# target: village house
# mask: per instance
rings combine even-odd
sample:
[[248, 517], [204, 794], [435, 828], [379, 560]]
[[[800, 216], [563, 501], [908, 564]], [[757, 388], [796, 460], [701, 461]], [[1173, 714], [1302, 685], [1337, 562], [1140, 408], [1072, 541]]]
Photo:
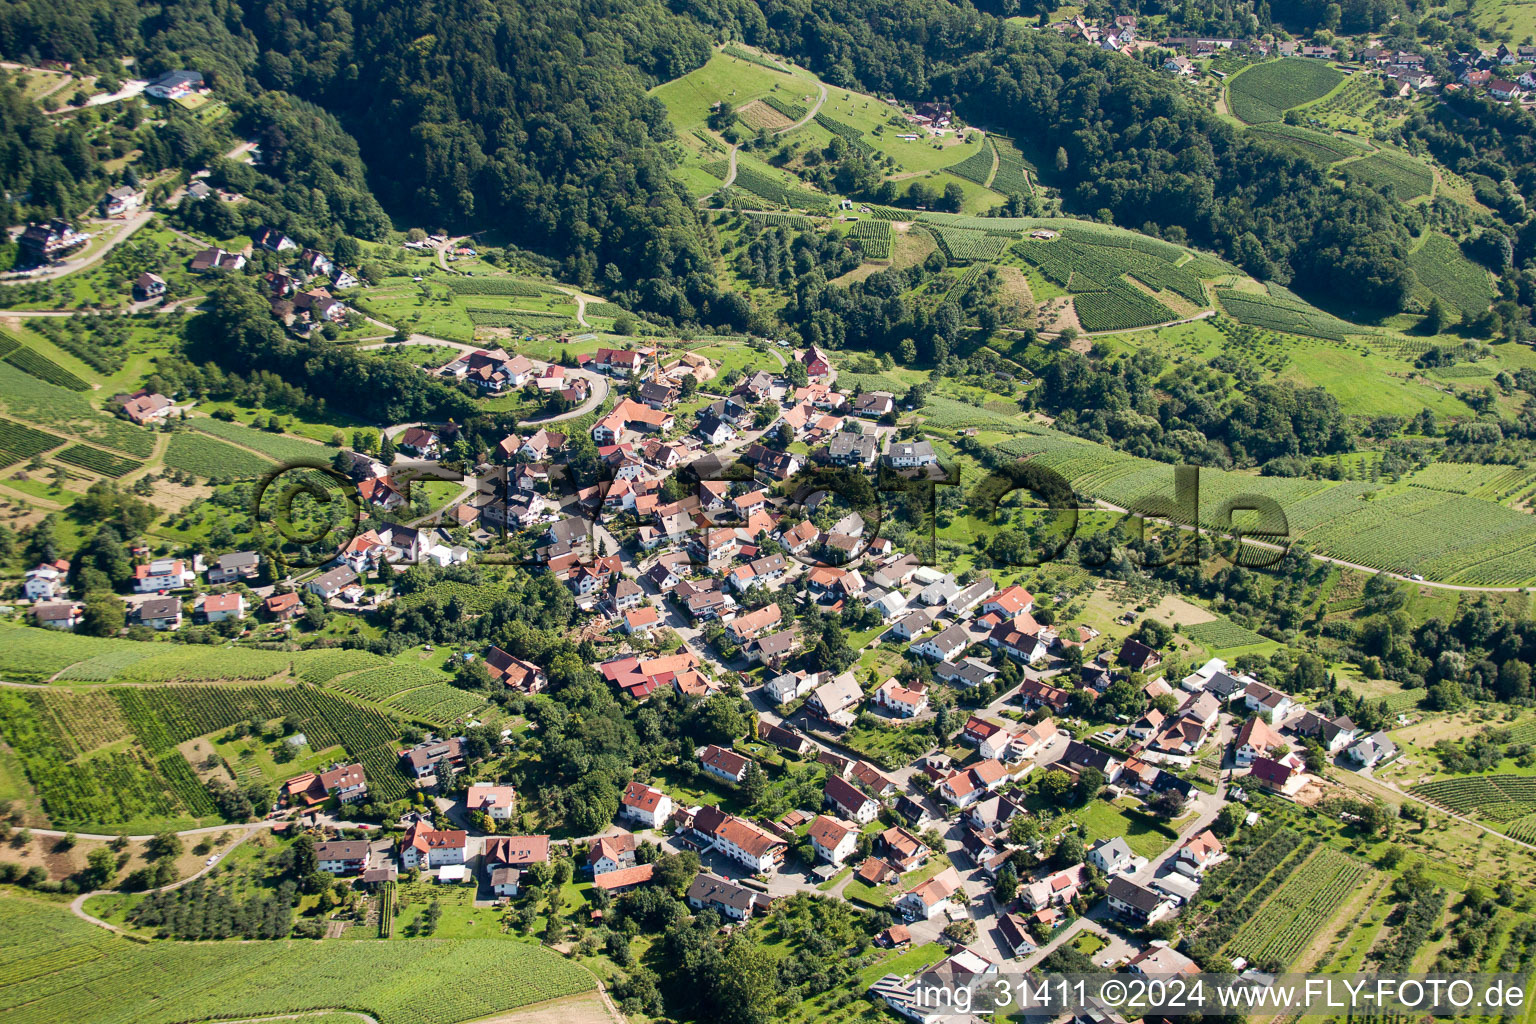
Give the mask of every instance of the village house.
[[872, 698], [874, 703], [891, 711], [902, 718], [914, 718], [927, 709], [929, 700], [926, 690], [920, 686], [911, 688], [902, 685], [893, 678], [883, 683], [874, 693]]
[[39, 604], [32, 608], [31, 613], [34, 622], [40, 627], [63, 631], [73, 631], [79, 626], [83, 618], [83, 606], [69, 601]]
[[751, 761], [727, 749], [712, 744], [703, 748], [699, 755], [700, 762], [705, 771], [724, 781], [737, 785], [744, 779]]
[[1167, 916], [1175, 907], [1174, 900], [1167, 895], [1137, 884], [1124, 877], [1117, 876], [1109, 880], [1107, 894], [1109, 907], [1117, 915], [1135, 927], [1146, 927]]
[[370, 843], [365, 840], [333, 840], [316, 843], [314, 849], [317, 869], [333, 875], [359, 874], [368, 868], [370, 859]]
[[650, 828], [660, 828], [672, 812], [672, 800], [665, 792], [636, 781], [628, 784], [621, 799], [620, 817], [632, 818]]
[[1048, 907], [1065, 905], [1073, 901], [1091, 879], [1086, 865], [1080, 863], [1063, 868], [1021, 886], [1019, 892], [1020, 903], [1029, 911], [1039, 911]]
[[834, 865], [840, 865], [854, 854], [859, 830], [857, 826], [846, 823], [838, 818], [820, 815], [812, 821], [807, 834], [811, 841], [815, 856]]
[[206, 577], [209, 584], [214, 586], [255, 579], [259, 575], [260, 557], [258, 553], [253, 551], [238, 551], [219, 556], [207, 571]]
[[817, 686], [807, 699], [807, 707], [825, 720], [844, 727], [850, 727], [857, 717], [853, 710], [863, 700], [864, 694], [853, 674], [848, 672]]
[[430, 869], [465, 864], [468, 834], [462, 830], [435, 830], [427, 822], [414, 822], [400, 841], [398, 858], [400, 866], [405, 869], [418, 868]]
[[782, 862], [788, 846], [784, 841], [766, 832], [742, 818], [734, 816], [728, 816], [714, 831], [715, 849], [759, 874], [771, 874]]
[[244, 619], [246, 611], [246, 603], [243, 595], [237, 592], [222, 594], [209, 594], [200, 596], [195, 605], [195, 613], [203, 621], [210, 624], [227, 619]]
[[952, 867], [948, 867], [933, 877], [914, 886], [899, 896], [892, 904], [908, 921], [929, 920], [943, 911], [945, 905], [955, 896], [966, 897], [959, 873]]
[[494, 821], [508, 821], [516, 809], [516, 794], [513, 786], [489, 783], [473, 783], [466, 793], [466, 809], [472, 813], [484, 813]]
[[1234, 758], [1236, 764], [1240, 767], [1250, 766], [1256, 757], [1273, 757], [1280, 756], [1289, 751], [1290, 745], [1284, 738], [1260, 717], [1256, 715], [1243, 724], [1234, 741], [1235, 745]]
[[41, 563], [26, 572], [23, 587], [24, 596], [30, 601], [52, 601], [61, 593], [65, 585], [64, 581], [69, 569], [69, 563], [62, 559], [49, 563]]
[[1174, 870], [1193, 878], [1199, 878], [1210, 867], [1226, 859], [1227, 855], [1222, 844], [1211, 830], [1206, 829], [1185, 843], [1175, 856], [1172, 866]]
[[880, 805], [878, 801], [864, 793], [844, 779], [835, 775], [829, 775], [824, 788], [824, 804], [835, 811], [838, 815], [863, 825], [872, 822], [878, 813]]
[[696, 910], [713, 910], [728, 920], [743, 921], [751, 917], [755, 911], [768, 909], [769, 898], [763, 894], [716, 876], [701, 873], [696, 875], [685, 896], [687, 903]]
[[173, 631], [180, 628], [183, 618], [181, 601], [173, 597], [154, 597], [142, 601], [135, 610], [134, 617], [139, 624], [160, 631]]
[[593, 841], [588, 852], [587, 867], [595, 877], [633, 867], [636, 862], [637, 838], [631, 833], [625, 832], [615, 836], [603, 836]]
[[461, 769], [466, 761], [462, 740], [457, 737], [444, 740], [428, 740], [400, 753], [403, 768], [412, 776], [419, 779], [436, 775], [440, 766], [446, 764], [451, 771]]
[[155, 560], [147, 564], [134, 566], [135, 578], [134, 589], [136, 593], [143, 594], [182, 588], [190, 583], [194, 577], [184, 560], [167, 558]]

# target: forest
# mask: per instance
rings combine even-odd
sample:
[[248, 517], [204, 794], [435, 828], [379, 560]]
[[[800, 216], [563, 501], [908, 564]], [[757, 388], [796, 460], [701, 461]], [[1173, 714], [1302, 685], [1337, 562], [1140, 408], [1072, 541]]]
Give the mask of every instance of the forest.
[[[146, 69], [197, 66], [272, 152], [285, 187], [243, 182], [285, 224], [313, 239], [341, 230], [374, 238], [386, 223], [361, 186], [410, 221], [468, 231], [495, 222], [519, 245], [557, 258], [562, 277], [669, 320], [746, 327], [749, 315], [714, 274], [712, 233], [667, 173], [665, 109], [643, 91], [704, 63], [713, 38], [729, 33], [804, 63], [834, 85], [854, 86], [906, 100], [950, 99], [967, 119], [1027, 140], [1041, 153], [1059, 153], [1046, 182], [1061, 187], [1067, 209], [1213, 248], [1256, 275], [1365, 312], [1396, 311], [1406, 303], [1413, 279], [1405, 261], [1410, 213], [1365, 185], [1337, 186], [1315, 165], [1249, 140], [1186, 101], [1152, 67], [1070, 44], [1049, 33], [1020, 33], [974, 6], [929, 0], [859, 0], [837, 11], [798, 0], [708, 0], [681, 12], [651, 0], [533, 4], [502, 0], [486, 5], [443, 0], [403, 6], [366, 0], [215, 7], [202, 0], [153, 7], [124, 0], [96, 0], [62, 12], [40, 4], [14, 4], [0, 19], [0, 46], [9, 52], [99, 61], [132, 52]], [[1522, 262], [1529, 242], [1519, 235], [1513, 260]]]

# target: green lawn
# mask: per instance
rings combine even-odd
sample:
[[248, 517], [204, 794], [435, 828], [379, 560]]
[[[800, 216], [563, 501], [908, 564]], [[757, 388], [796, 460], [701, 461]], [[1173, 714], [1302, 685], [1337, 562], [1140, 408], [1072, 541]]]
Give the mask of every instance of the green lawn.
[[704, 124], [715, 104], [724, 100], [737, 109], [762, 96], [773, 94], [784, 102], [809, 106], [817, 95], [815, 85], [808, 77], [794, 76], [771, 70], [751, 62], [717, 52], [705, 65], [679, 78], [655, 87], [650, 93], [668, 108], [669, 118], [682, 135]]
[[1178, 837], [1172, 829], [1127, 814], [1124, 809], [1103, 800], [1094, 800], [1084, 807], [1073, 812], [1070, 816], [1081, 824], [1084, 844], [1090, 844], [1098, 840], [1123, 837], [1136, 855], [1151, 858], [1162, 852]]

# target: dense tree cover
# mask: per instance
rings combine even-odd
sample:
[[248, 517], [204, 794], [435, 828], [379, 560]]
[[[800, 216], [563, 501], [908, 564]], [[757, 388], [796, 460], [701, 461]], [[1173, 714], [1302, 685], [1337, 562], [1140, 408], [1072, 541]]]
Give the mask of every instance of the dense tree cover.
[[401, 362], [376, 358], [333, 345], [316, 336], [304, 341], [288, 334], [272, 314], [270, 305], [245, 278], [231, 278], [210, 295], [207, 313], [188, 321], [186, 353], [194, 360], [211, 362], [237, 374], [270, 371], [314, 398], [370, 418], [392, 423], [468, 417], [475, 411], [474, 399]]
[[749, 39], [804, 61], [837, 85], [856, 85], [911, 100], [950, 98], [964, 116], [1029, 141], [1038, 152], [1065, 151], [1055, 177], [1071, 209], [1092, 215], [1104, 210], [1121, 224], [1154, 224], [1169, 236], [1212, 246], [1257, 275], [1359, 307], [1395, 310], [1406, 300], [1410, 286], [1402, 210], [1368, 187], [1333, 185], [1318, 167], [1245, 139], [1212, 115], [1185, 102], [1171, 83], [1140, 63], [1070, 44], [1051, 33], [1018, 33], [967, 6], [928, 0], [864, 0], [836, 10], [795, 0], [764, 4], [765, 26], [742, 22]]
[[333, 250], [343, 233], [375, 241], [384, 238], [391, 225], [367, 182], [357, 143], [323, 108], [276, 91], [261, 96], [243, 105], [239, 134], [259, 141], [261, 158], [259, 165], [220, 159], [212, 162], [211, 183], [242, 194], [250, 201], [234, 205], [214, 200], [183, 202], [176, 212], [192, 227], [220, 238], [253, 231], [262, 226], [275, 226], [302, 244]]
[[1233, 389], [1231, 377], [1217, 369], [1180, 367], [1171, 372], [1162, 356], [1146, 351], [1104, 360], [1091, 360], [1078, 352], [1064, 351], [1045, 369], [1041, 386], [1030, 393], [1033, 399], [1056, 416], [1056, 427], [1120, 447], [1139, 455], [1170, 461], [1194, 461], [1209, 466], [1245, 466], [1283, 456], [1314, 456], [1350, 450], [1354, 444], [1336, 398], [1321, 388], [1300, 387], [1287, 382], [1244, 381], [1242, 390]]

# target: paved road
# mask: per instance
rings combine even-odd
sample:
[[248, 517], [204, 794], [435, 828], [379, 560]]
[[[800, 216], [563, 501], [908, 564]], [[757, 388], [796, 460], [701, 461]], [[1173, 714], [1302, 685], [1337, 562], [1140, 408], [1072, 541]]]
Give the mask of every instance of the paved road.
[[[260, 828], [270, 828], [273, 823], [269, 821], [181, 832], [176, 835], [193, 835], [214, 831], [227, 831], [232, 828], [243, 828], [243, 832], [230, 847], [193, 874], [168, 884], [145, 892], [161, 892], [177, 889], [215, 870], [231, 852]], [[116, 892], [118, 890], [96, 890], [79, 894], [70, 903], [71, 912], [83, 920], [114, 932], [123, 932], [121, 928], [87, 913], [83, 908], [84, 902], [94, 895]], [[33, 834], [56, 834], [47, 830], [33, 829]], [[109, 837], [85, 836], [85, 838], [105, 838]], [[147, 839], [153, 837], [129, 837], [139, 839]]]
[[34, 270], [26, 278], [12, 277], [6, 281], [32, 282], [57, 279], [100, 262], [110, 251], [144, 226], [156, 215], [156, 209], [145, 207], [121, 221], [100, 221], [92, 223], [102, 229], [120, 226], [117, 234], [98, 250], [86, 256], [71, 258]]
[[[827, 90], [825, 84], [817, 82], [819, 94], [817, 100], [805, 115], [790, 125], [776, 131], [776, 135], [786, 134], [803, 126], [812, 120], [821, 109], [827, 97]], [[734, 175], [734, 149], [733, 151], [732, 171]]]

